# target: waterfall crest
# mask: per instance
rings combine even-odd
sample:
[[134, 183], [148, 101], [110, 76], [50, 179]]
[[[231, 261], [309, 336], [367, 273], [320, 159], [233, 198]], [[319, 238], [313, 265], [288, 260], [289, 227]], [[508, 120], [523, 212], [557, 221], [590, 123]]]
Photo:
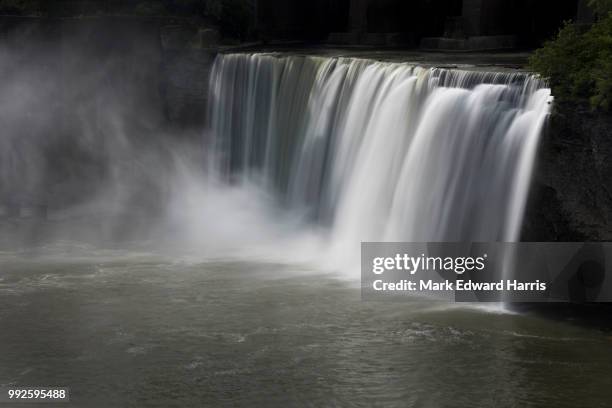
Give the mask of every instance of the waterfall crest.
[[223, 177], [234, 182], [256, 182], [275, 192], [283, 206], [306, 211], [313, 221], [328, 226], [334, 243], [368, 241], [518, 241], [540, 134], [550, 109], [552, 97], [544, 82], [530, 74], [427, 68], [401, 63], [389, 63], [358, 59], [266, 54], [228, 54], [217, 57], [211, 76], [208, 149], [215, 152], [215, 166]]

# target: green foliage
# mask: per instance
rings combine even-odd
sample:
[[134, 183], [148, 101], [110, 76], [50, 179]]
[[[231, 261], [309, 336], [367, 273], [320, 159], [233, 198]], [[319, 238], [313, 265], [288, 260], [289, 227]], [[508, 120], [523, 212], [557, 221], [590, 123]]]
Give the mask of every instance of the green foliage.
[[[612, 107], [612, 14], [608, 13], [606, 17], [602, 18], [587, 30], [582, 27], [567, 22], [559, 32], [556, 38], [545, 43], [543, 47], [535, 52], [529, 60], [530, 68], [548, 78], [553, 89], [553, 94], [560, 99], [588, 99], [592, 107], [608, 110]], [[596, 0], [602, 3], [610, 3], [610, 0]]]
[[597, 15], [601, 17], [605, 17], [609, 15], [612, 11], [612, 0], [589, 0], [588, 5], [594, 10]]

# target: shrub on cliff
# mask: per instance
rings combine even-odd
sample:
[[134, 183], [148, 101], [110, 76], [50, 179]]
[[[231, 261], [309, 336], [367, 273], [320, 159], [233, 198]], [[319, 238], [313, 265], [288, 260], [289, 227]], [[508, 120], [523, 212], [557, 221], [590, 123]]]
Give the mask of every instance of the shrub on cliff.
[[590, 2], [599, 18], [590, 28], [567, 22], [560, 30], [556, 38], [545, 43], [543, 47], [535, 52], [529, 60], [530, 68], [548, 78], [553, 89], [553, 94], [563, 100], [588, 99], [592, 107], [607, 110], [612, 109], [612, 0], [598, 0]]
[[599, 17], [604, 17], [608, 15], [608, 14], [612, 12], [612, 0], [589, 0], [588, 4]]

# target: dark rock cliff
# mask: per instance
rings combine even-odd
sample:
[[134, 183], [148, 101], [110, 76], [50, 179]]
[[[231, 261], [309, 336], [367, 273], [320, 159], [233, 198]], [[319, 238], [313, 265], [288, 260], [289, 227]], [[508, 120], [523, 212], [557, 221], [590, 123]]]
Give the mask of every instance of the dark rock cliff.
[[522, 240], [527, 241], [612, 241], [612, 114], [603, 112], [593, 112], [587, 104], [571, 102], [557, 102], [542, 139], [530, 199], [527, 208]]
[[[28, 59], [32, 65], [47, 66], [46, 76], [65, 89], [73, 88], [78, 81], [86, 83], [92, 92], [91, 98], [111, 88], [136, 99], [141, 109], [152, 109], [152, 114], [167, 120], [171, 125], [196, 127], [204, 124], [209, 71], [216, 56], [219, 38], [216, 30], [209, 28], [200, 20], [182, 18], [111, 16], [72, 18], [45, 18], [0, 16], [0, 57]], [[124, 103], [124, 98], [113, 103]]]
[[[18, 214], [20, 209], [37, 208], [63, 209], [82, 203], [103, 192], [104, 186], [117, 178], [125, 180], [128, 174], [137, 178], [132, 184], [146, 189], [152, 178], [145, 157], [165, 154], [165, 139], [178, 137], [199, 138], [205, 123], [209, 72], [217, 52], [218, 34], [198, 21], [190, 19], [101, 16], [74, 18], [0, 17], [0, 122], [3, 126], [0, 143], [0, 214]], [[136, 151], [141, 157], [135, 158]]]

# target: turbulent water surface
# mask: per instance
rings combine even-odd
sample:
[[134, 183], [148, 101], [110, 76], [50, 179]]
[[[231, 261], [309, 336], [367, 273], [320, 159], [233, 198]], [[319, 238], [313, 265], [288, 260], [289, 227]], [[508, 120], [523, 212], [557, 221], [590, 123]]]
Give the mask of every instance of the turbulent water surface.
[[0, 384], [70, 386], [75, 406], [116, 407], [258, 406], [513, 407], [604, 407], [612, 398], [610, 387], [612, 338], [609, 333], [527, 315], [501, 313], [417, 300], [404, 303], [361, 302], [359, 290], [351, 284], [317, 272], [308, 265], [226, 260], [198, 260], [192, 257], [165, 257], [139, 252], [97, 250], [61, 245], [32, 251], [0, 254], [0, 311]]

